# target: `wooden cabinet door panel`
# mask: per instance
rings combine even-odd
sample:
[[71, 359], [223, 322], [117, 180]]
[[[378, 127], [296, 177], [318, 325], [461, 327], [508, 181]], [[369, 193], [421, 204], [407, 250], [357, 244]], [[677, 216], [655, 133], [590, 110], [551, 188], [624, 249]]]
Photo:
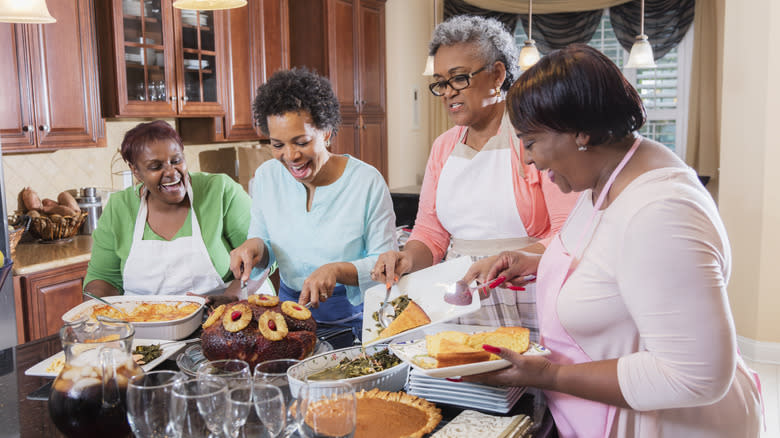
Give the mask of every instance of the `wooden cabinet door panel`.
[[348, 154], [354, 157], [360, 158], [356, 146], [359, 141], [359, 128], [360, 130], [359, 119], [355, 116], [350, 117], [343, 117], [342, 124], [336, 136], [334, 141], [331, 142], [331, 152], [338, 154]]
[[361, 160], [377, 168], [386, 179], [387, 171], [387, 162], [386, 129], [386, 125], [384, 117], [379, 117], [373, 118], [364, 116], [360, 131], [359, 147], [360, 145], [359, 155]]
[[40, 338], [57, 332], [63, 324], [61, 317], [69, 310], [82, 302], [82, 291], [84, 275], [75, 278], [71, 278], [49, 284], [42, 282], [42, 284], [33, 286], [40, 292], [38, 297], [41, 302], [41, 307], [45, 309], [45, 313], [39, 316], [45, 324], [41, 327]]
[[30, 47], [34, 48], [31, 60], [33, 84], [35, 99], [36, 128], [39, 149], [71, 147], [97, 146], [103, 130], [99, 113], [100, 101], [96, 74], [97, 68], [94, 46], [96, 38], [92, 22], [92, 9], [91, 0], [51, 2], [50, 11], [57, 19], [56, 23], [30, 26]]
[[354, 22], [354, 5], [352, 0], [332, 0], [329, 4], [328, 18], [329, 16], [328, 34], [330, 50], [329, 59], [330, 70], [327, 74], [330, 78], [343, 111], [347, 111], [351, 108], [358, 112], [359, 101], [356, 92], [356, 55], [356, 38]]
[[[258, 35], [252, 31], [251, 17], [258, 12], [256, 2], [250, 2], [246, 7], [238, 8], [229, 11], [227, 19], [228, 25], [228, 30], [226, 34], [227, 52], [227, 62], [225, 62], [222, 86], [228, 98], [225, 102], [224, 135], [225, 140], [234, 140], [255, 139], [259, 137], [253, 120], [251, 108], [251, 100], [257, 85], [250, 68], [255, 56], [262, 57], [261, 40], [255, 39]], [[260, 48], [258, 55], [254, 53]]]
[[35, 131], [32, 101], [32, 86], [30, 82], [30, 76], [25, 37], [25, 26], [5, 23], [0, 23], [0, 60], [0, 76], [4, 84], [0, 88], [0, 138], [3, 150], [35, 147]]
[[385, 31], [384, 2], [360, 1], [359, 11], [360, 15], [360, 24], [359, 37], [361, 42], [359, 58], [360, 62], [358, 86], [359, 84], [360, 112], [365, 113], [371, 113], [376, 114], [385, 112], [385, 50], [384, 37]]

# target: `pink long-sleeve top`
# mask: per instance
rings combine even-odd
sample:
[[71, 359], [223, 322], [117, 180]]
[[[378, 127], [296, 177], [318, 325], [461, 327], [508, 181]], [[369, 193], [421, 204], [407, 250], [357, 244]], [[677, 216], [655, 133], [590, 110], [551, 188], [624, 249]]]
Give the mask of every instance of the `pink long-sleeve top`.
[[[542, 173], [532, 165], [524, 164], [522, 141], [516, 137], [501, 139], [514, 144], [511, 162], [514, 188], [514, 200], [519, 214], [529, 236], [543, 239], [539, 242], [547, 246], [551, 238], [559, 231], [577, 200], [576, 193], [565, 194], [550, 180], [546, 173]], [[418, 211], [413, 231], [408, 239], [421, 241], [432, 251], [434, 264], [440, 262], [445, 255], [450, 242], [450, 233], [443, 227], [438, 218], [436, 206], [436, 196], [440, 174], [446, 162], [466, 127], [457, 125], [444, 133], [435, 140], [428, 160], [421, 190]], [[510, 202], [509, 200], [495, 199], [495, 203]], [[485, 192], [485, 196], [490, 196], [490, 192]], [[519, 170], [522, 165], [522, 176]]]

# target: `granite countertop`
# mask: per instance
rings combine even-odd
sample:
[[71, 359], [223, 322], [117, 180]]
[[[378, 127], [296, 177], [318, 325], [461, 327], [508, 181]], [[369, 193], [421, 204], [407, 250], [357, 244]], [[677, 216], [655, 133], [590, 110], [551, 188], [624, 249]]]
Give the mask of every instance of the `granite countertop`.
[[70, 241], [59, 243], [41, 243], [35, 242], [19, 243], [13, 257], [13, 274], [19, 276], [90, 260], [92, 244], [92, 239], [90, 235], [76, 235]]

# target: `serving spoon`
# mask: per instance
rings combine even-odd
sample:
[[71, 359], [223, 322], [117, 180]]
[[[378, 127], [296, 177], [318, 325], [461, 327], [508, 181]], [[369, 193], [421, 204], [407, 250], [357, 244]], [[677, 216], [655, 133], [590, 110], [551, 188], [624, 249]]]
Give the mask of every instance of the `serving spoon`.
[[119, 308], [115, 306], [106, 300], [102, 298], [84, 290], [82, 292], [84, 295], [89, 297], [102, 303], [119, 312], [120, 314], [125, 316], [129, 316], [126, 312]]

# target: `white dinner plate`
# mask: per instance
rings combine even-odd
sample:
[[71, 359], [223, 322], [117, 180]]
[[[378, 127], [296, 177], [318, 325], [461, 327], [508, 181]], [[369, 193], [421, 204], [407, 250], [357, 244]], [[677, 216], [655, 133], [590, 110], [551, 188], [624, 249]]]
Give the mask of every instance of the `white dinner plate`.
[[[150, 362], [140, 367], [146, 372], [150, 371], [184, 346], [186, 342], [173, 342], [166, 340], [144, 339], [134, 339], [132, 347], [134, 350], [136, 346], [144, 346], [148, 345], [161, 344], [162, 352], [161, 356]], [[61, 370], [61, 365], [56, 370], [49, 368], [55, 360], [60, 360], [64, 365], [64, 352], [61, 351], [56, 354], [38, 363], [25, 371], [25, 375], [56, 378]]]
[[[415, 369], [427, 376], [440, 378], [459, 377], [496, 371], [510, 366], [510, 362], [504, 359], [492, 360], [468, 364], [439, 368], [424, 368], [418, 363], [427, 361], [435, 364], [435, 359], [427, 355], [426, 341], [424, 335], [419, 338], [405, 341], [395, 340], [389, 346], [390, 350], [399, 358], [407, 362]], [[470, 333], [476, 333], [482, 331], [493, 331], [496, 327], [483, 327], [483, 330], [474, 330], [473, 326], [444, 325], [437, 331], [454, 330]], [[531, 342], [529, 348], [523, 355], [549, 355], [550, 351], [538, 343]]]
[[390, 300], [405, 294], [419, 305], [431, 319], [431, 323], [385, 338], [378, 338], [379, 329], [372, 315], [378, 310], [386, 294], [386, 287], [382, 284], [369, 288], [366, 292], [364, 300], [364, 314], [362, 336], [364, 345], [370, 345], [377, 342], [387, 342], [402, 335], [418, 332], [432, 325], [452, 320], [479, 310], [481, 306], [480, 300], [475, 297], [469, 306], [457, 306], [444, 302], [444, 293], [455, 290], [455, 282], [461, 279], [472, 264], [470, 257], [461, 257], [403, 276], [391, 290]]

